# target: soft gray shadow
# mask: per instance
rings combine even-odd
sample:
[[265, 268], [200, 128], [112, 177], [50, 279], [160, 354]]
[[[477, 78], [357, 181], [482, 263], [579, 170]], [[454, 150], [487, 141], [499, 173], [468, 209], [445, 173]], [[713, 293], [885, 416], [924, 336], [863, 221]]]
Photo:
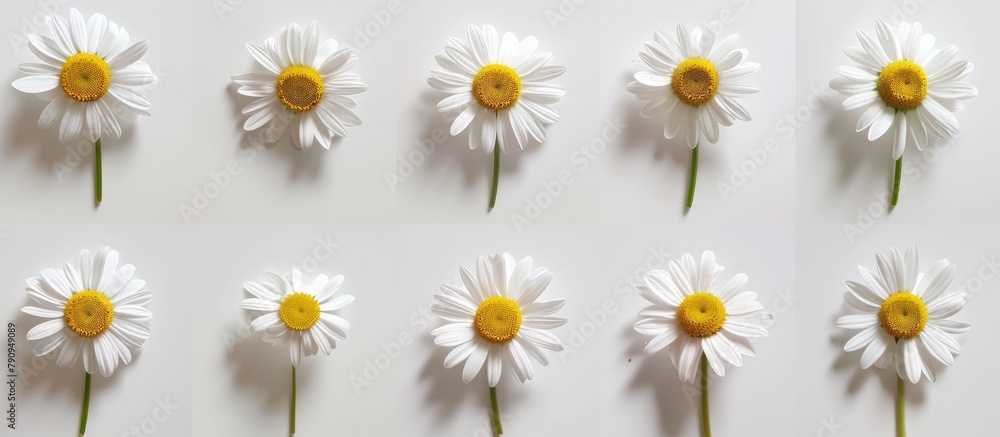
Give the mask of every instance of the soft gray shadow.
[[[291, 395], [291, 363], [288, 347], [276, 347], [262, 341], [261, 334], [255, 333], [243, 339], [242, 343], [235, 344], [231, 351], [226, 352], [226, 366], [232, 376], [231, 384], [234, 395], [255, 399], [260, 403], [259, 409], [250, 414], [263, 414], [273, 416], [274, 420], [287, 421], [289, 412]], [[297, 389], [301, 392], [308, 390], [314, 365], [304, 356], [297, 370]], [[239, 332], [239, 324], [233, 323], [228, 332]]]
[[[238, 93], [239, 85], [230, 81], [227, 88], [228, 99], [231, 105], [232, 120], [236, 120], [232, 127], [234, 131], [238, 133], [240, 139], [238, 147], [243, 155], [253, 152], [255, 159], [279, 160], [287, 163], [290, 181], [315, 181], [320, 179], [328, 151], [316, 142], [310, 150], [306, 151], [301, 150], [293, 145], [291, 137], [291, 129], [297, 128], [293, 120], [274, 144], [266, 142], [263, 138], [263, 132], [267, 129], [267, 125], [251, 132], [247, 132], [243, 129], [243, 125], [247, 118], [242, 112], [243, 107], [257, 99], [244, 96]], [[343, 137], [334, 137], [331, 143], [331, 150], [343, 142]]]
[[691, 419], [690, 406], [684, 392], [684, 385], [680, 380], [676, 369], [671, 362], [668, 351], [664, 349], [651, 356], [646, 356], [644, 351], [645, 343], [650, 337], [636, 335], [632, 326], [626, 326], [621, 335], [623, 341], [630, 346], [625, 352], [624, 357], [640, 361], [639, 368], [629, 386], [628, 390], [638, 392], [653, 391], [658, 405], [660, 427], [664, 436], [680, 436], [684, 424]]
[[[416, 138], [407, 139], [399, 154], [405, 158], [421, 144], [434, 144], [434, 138], [444, 136], [445, 140], [441, 143], [435, 145], [433, 153], [426, 154], [425, 163], [415, 167], [414, 172], [430, 174], [448, 171], [457, 166], [461, 168], [463, 179], [463, 188], [467, 191], [472, 190], [477, 180], [486, 180], [486, 189], [483, 194], [484, 200], [482, 207], [486, 208], [493, 175], [493, 155], [485, 153], [482, 149], [470, 150], [468, 140], [468, 128], [456, 136], [451, 136], [450, 129], [454, 115], [446, 117], [437, 111], [437, 104], [446, 94], [428, 87], [421, 95], [412, 110], [418, 120], [423, 120], [422, 129]], [[537, 153], [537, 149], [542, 146], [529, 139], [529, 143], [524, 150], [517, 149], [501, 155], [500, 170], [501, 175], [498, 197], [502, 196], [503, 179], [519, 172], [521, 156]]]
[[[666, 167], [663, 173], [672, 175], [669, 179], [664, 177], [664, 187], [671, 183], [677, 184], [669, 189], [679, 190], [683, 194], [687, 192], [691, 155], [691, 150], [683, 138], [666, 139], [663, 132], [666, 121], [665, 115], [649, 118], [642, 117], [640, 111], [646, 103], [627, 91], [619, 97], [614, 114], [623, 114], [627, 126], [622, 135], [621, 148], [614, 152], [624, 154], [647, 154], [655, 165]], [[699, 147], [699, 168], [715, 166], [719, 160], [713, 150], [716, 145], [706, 144], [706, 147]], [[634, 80], [632, 74], [623, 73], [622, 86]], [[685, 215], [689, 211], [682, 202], [677, 206]], [[696, 201], [698, 196], [696, 191]]]
[[[835, 328], [835, 322], [839, 315], [853, 313], [849, 306], [842, 302], [839, 312], [829, 319], [829, 326], [834, 326], [835, 333], [830, 337], [830, 347], [834, 348], [837, 353], [837, 359], [831, 364], [831, 371], [835, 373], [851, 373], [845, 392], [852, 396], [858, 392], [864, 383], [876, 378], [887, 393], [889, 398], [894, 399], [896, 394], [897, 374], [894, 367], [888, 367], [882, 370], [874, 366], [867, 369], [861, 369], [860, 360], [864, 349], [851, 352], [843, 351], [844, 344], [860, 331]], [[905, 394], [907, 404], [922, 405], [925, 400], [924, 383], [930, 383], [922, 378], [920, 383], [915, 385], [905, 381]], [[939, 369], [938, 376], [942, 373]]]
[[872, 190], [891, 189], [892, 185], [894, 163], [891, 157], [891, 131], [872, 143], [867, 137], [867, 131], [856, 132], [857, 122], [863, 111], [859, 110], [846, 111], [841, 108], [841, 99], [827, 99], [820, 110], [831, 115], [827, 118], [826, 133], [825, 137], [834, 139], [830, 146], [835, 147], [839, 166], [838, 180], [830, 182], [831, 192], [847, 195], [841, 188], [844, 184], [864, 173], [873, 174], [886, 182], [882, 187], [872, 187]]
[[[457, 412], [460, 405], [474, 403], [482, 412], [483, 417], [492, 425], [493, 419], [485, 366], [473, 381], [467, 384], [462, 382], [462, 372], [464, 362], [450, 369], [446, 369], [443, 364], [445, 358], [451, 349], [434, 346], [432, 335], [422, 335], [422, 347], [434, 351], [425, 362], [420, 374], [420, 381], [427, 386], [425, 400], [436, 412], [435, 418], [440, 421], [449, 421]], [[508, 420], [516, 420], [517, 407], [528, 394], [508, 370], [504, 368], [504, 373], [497, 387], [498, 406], [504, 423]]]

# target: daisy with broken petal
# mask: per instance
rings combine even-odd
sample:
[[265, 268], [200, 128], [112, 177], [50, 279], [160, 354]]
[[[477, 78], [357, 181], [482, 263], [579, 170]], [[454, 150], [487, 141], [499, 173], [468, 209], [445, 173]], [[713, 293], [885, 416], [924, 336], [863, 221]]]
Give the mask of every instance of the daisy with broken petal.
[[565, 299], [538, 300], [552, 278], [552, 274], [546, 267], [535, 268], [530, 256], [517, 261], [509, 253], [479, 257], [475, 274], [463, 266], [459, 270], [463, 285], [441, 284], [442, 294], [435, 295], [431, 311], [448, 323], [432, 331], [435, 345], [451, 349], [444, 361], [445, 368], [452, 368], [464, 362], [462, 378], [465, 383], [471, 382], [485, 365], [497, 435], [503, 434], [498, 405], [496, 389], [505, 367], [521, 384], [534, 377], [532, 359], [544, 366], [549, 363], [542, 350], [558, 352], [564, 350], [561, 341], [549, 331], [565, 324], [567, 319], [554, 316], [564, 305]]
[[857, 124], [857, 132], [868, 130], [868, 140], [873, 141], [890, 132], [893, 139], [892, 159], [896, 161], [891, 204], [897, 205], [902, 169], [902, 157], [907, 141], [912, 141], [921, 152], [935, 139], [948, 139], [958, 132], [959, 124], [954, 113], [962, 110], [964, 105], [962, 101], [977, 96], [977, 87], [963, 81], [973, 70], [973, 63], [954, 59], [959, 50], [953, 45], [934, 50], [935, 39], [933, 35], [923, 33], [920, 23], [902, 23], [896, 27], [877, 19], [875, 36], [861, 30], [856, 31], [862, 47], [846, 47], [845, 54], [858, 65], [837, 67], [836, 71], [839, 76], [830, 82], [831, 87], [847, 97], [842, 104], [845, 110], [865, 109]]
[[350, 324], [347, 320], [335, 314], [356, 299], [351, 295], [335, 295], [345, 279], [341, 274], [330, 278], [321, 274], [310, 283], [304, 281], [299, 269], [292, 269], [290, 279], [274, 273], [264, 272], [265, 282], [246, 282], [243, 289], [253, 297], [243, 300], [241, 307], [256, 314], [250, 325], [253, 332], [264, 332], [263, 340], [275, 346], [289, 348], [292, 367], [292, 389], [290, 428], [291, 434], [295, 432], [296, 371], [303, 355], [312, 356], [320, 352], [328, 356], [339, 342], [345, 341]]
[[844, 350], [848, 352], [864, 349], [861, 358], [861, 367], [866, 369], [874, 365], [879, 368], [892, 367], [897, 374], [897, 434], [905, 437], [904, 406], [904, 379], [916, 385], [924, 374], [932, 383], [942, 367], [952, 365], [961, 348], [954, 336], [968, 331], [971, 325], [949, 319], [963, 309], [966, 293], [949, 290], [957, 268], [946, 259], [936, 261], [926, 274], [919, 273], [919, 259], [916, 247], [911, 245], [902, 255], [896, 248], [891, 248], [888, 256], [876, 254], [876, 272], [859, 265], [863, 282], [848, 281], [844, 298], [853, 313], [839, 317], [835, 324], [842, 329], [861, 330], [846, 343]]
[[334, 138], [347, 136], [347, 127], [360, 126], [361, 120], [353, 110], [357, 105], [351, 96], [368, 90], [358, 74], [349, 71], [359, 60], [350, 48], [340, 48], [334, 39], [319, 40], [317, 21], [313, 21], [303, 30], [296, 23], [282, 29], [275, 38], [267, 38], [262, 45], [247, 42], [246, 46], [252, 57], [267, 71], [246, 73], [233, 76], [232, 80], [239, 85], [238, 93], [257, 99], [243, 108], [242, 113], [248, 117], [243, 127], [248, 132], [264, 127], [264, 139], [270, 143], [276, 142], [290, 124], [293, 145], [302, 150], [308, 150], [316, 143], [329, 150]]
[[643, 69], [634, 75], [635, 80], [627, 85], [628, 90], [647, 103], [639, 113], [647, 118], [665, 115], [664, 135], [668, 140], [681, 135], [692, 151], [686, 207], [692, 207], [697, 176], [699, 145], [704, 142], [717, 143], [720, 133], [720, 126], [731, 126], [737, 120], [750, 121], [750, 114], [736, 99], [760, 91], [756, 86], [743, 83], [744, 79], [761, 68], [759, 64], [745, 61], [749, 51], [735, 48], [739, 37], [736, 33], [716, 42], [715, 32], [697, 27], [689, 31], [683, 24], [678, 24], [676, 40], [665, 33], [655, 32], [653, 41], [647, 41], [636, 63]]
[[22, 307], [23, 312], [47, 320], [30, 329], [25, 338], [30, 341], [38, 341], [32, 351], [37, 357], [58, 352], [56, 363], [62, 367], [74, 367], [81, 356], [86, 375], [83, 404], [79, 429], [80, 437], [86, 433], [92, 373], [98, 373], [109, 378], [119, 365], [127, 365], [149, 337], [152, 314], [147, 308], [152, 299], [152, 293], [145, 289], [145, 281], [133, 277], [136, 268], [129, 264], [119, 266], [119, 253], [105, 246], [95, 254], [87, 250], [81, 251], [74, 262], [66, 262], [62, 268], [41, 270], [41, 276], [27, 279], [27, 293], [36, 306]]
[[652, 270], [644, 276], [644, 284], [637, 287], [639, 294], [652, 304], [639, 311], [639, 320], [634, 327], [639, 334], [654, 336], [644, 347], [648, 356], [666, 347], [681, 380], [686, 383], [694, 383], [700, 369], [701, 378], [703, 430], [706, 436], [711, 436], [708, 409], [708, 366], [720, 377], [725, 375], [726, 364], [738, 367], [743, 365], [743, 355], [756, 356], [749, 338], [768, 336], [766, 321], [773, 319], [757, 300], [758, 295], [754, 292], [742, 290], [748, 280], [747, 274], [737, 274], [725, 283], [719, 282], [724, 268], [717, 263], [713, 251], [704, 251], [699, 262], [690, 254], [685, 254], [678, 260], [669, 261], [668, 270]]
[[455, 115], [450, 130], [454, 137], [467, 129], [470, 149], [481, 148], [485, 153], [494, 155], [493, 181], [489, 209], [494, 208], [499, 176], [500, 154], [513, 152], [515, 146], [522, 150], [533, 140], [540, 143], [546, 141], [545, 125], [559, 122], [559, 115], [553, 106], [565, 95], [565, 90], [550, 81], [566, 72], [565, 67], [549, 65], [553, 54], [546, 52], [535, 52], [539, 42], [531, 35], [521, 40], [509, 31], [501, 37], [492, 25], [478, 26], [470, 25], [468, 29], [468, 42], [451, 36], [445, 48], [446, 55], [437, 55], [435, 59], [441, 68], [432, 70], [428, 82], [432, 87], [450, 95], [438, 102], [437, 109], [443, 114]]
[[130, 45], [130, 38], [127, 31], [101, 14], [94, 14], [86, 21], [77, 9], [71, 7], [69, 21], [57, 15], [50, 15], [45, 18], [48, 35], [28, 35], [28, 48], [43, 62], [21, 64], [18, 70], [27, 75], [12, 82], [13, 87], [23, 92], [34, 94], [49, 102], [38, 120], [39, 127], [47, 128], [59, 123], [59, 140], [65, 143], [82, 136], [95, 144], [95, 199], [98, 204], [102, 201], [102, 161], [101, 138], [119, 139], [122, 133], [118, 118], [130, 120], [140, 115], [148, 116], [151, 105], [146, 96], [146, 88], [158, 82], [148, 65], [140, 60], [147, 50], [146, 41], [140, 41]]

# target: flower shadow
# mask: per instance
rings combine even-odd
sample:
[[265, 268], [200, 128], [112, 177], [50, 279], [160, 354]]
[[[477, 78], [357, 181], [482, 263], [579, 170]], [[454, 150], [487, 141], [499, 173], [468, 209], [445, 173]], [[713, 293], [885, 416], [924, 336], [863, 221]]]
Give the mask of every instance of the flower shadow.
[[847, 182], [857, 177], [862, 173], [869, 173], [884, 180], [885, 184], [880, 187], [872, 187], [873, 191], [892, 190], [892, 173], [894, 162], [891, 158], [891, 131], [875, 141], [869, 141], [867, 137], [867, 131], [856, 132], [857, 121], [861, 115], [861, 111], [844, 111], [840, 105], [841, 99], [830, 98], [825, 101], [820, 110], [828, 113], [826, 128], [826, 137], [834, 139], [831, 145], [836, 148], [836, 157], [839, 167], [838, 181], [830, 181], [829, 187], [832, 192], [848, 194], [842, 187]]
[[660, 351], [651, 356], [647, 356], [644, 351], [646, 338], [636, 335], [633, 326], [629, 325], [624, 328], [622, 336], [628, 347], [624, 352], [624, 357], [630, 359], [634, 357], [641, 361], [639, 368], [627, 389], [635, 392], [647, 392], [652, 391], [658, 406], [660, 425], [663, 436], [680, 436], [684, 428], [684, 424], [693, 417], [693, 401], [687, 397], [685, 390], [691, 389], [680, 381], [676, 370], [670, 360], [669, 353], [666, 349]]
[[[253, 333], [240, 343], [235, 344], [226, 356], [226, 365], [232, 378], [231, 382], [233, 393], [239, 396], [261, 400], [260, 410], [254, 413], [273, 416], [274, 420], [283, 421], [288, 420], [288, 412], [291, 396], [291, 363], [287, 346], [282, 349], [261, 341], [261, 334]], [[312, 366], [307, 359], [303, 359], [297, 371], [297, 388], [301, 392], [308, 390]], [[239, 326], [235, 322], [228, 332], [239, 332]]]
[[[451, 349], [434, 346], [432, 335], [423, 335], [422, 349], [430, 351], [418, 378], [427, 385], [426, 403], [436, 408], [435, 422], [450, 421], [462, 405], [472, 404], [481, 412], [484, 419], [491, 424], [493, 420], [485, 367], [480, 372], [475, 379], [467, 384], [462, 381], [462, 370], [464, 362], [451, 369], [446, 369], [443, 365], [444, 360]], [[498, 405], [502, 418], [517, 417], [516, 412], [527, 394], [525, 388], [518, 384], [509, 371], [505, 368], [505, 373], [497, 387]], [[495, 430], [491, 430], [491, 435], [495, 435]]]

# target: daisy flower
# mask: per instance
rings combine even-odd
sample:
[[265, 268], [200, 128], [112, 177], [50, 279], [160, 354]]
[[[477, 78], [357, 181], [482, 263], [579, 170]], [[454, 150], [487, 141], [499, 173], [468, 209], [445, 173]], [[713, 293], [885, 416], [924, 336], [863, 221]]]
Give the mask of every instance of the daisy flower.
[[314, 279], [312, 283], [303, 282], [302, 275], [298, 269], [292, 269], [290, 279], [270, 272], [263, 272], [265, 282], [244, 282], [244, 290], [254, 297], [242, 300], [241, 308], [260, 314], [253, 319], [249, 327], [255, 332], [264, 332], [263, 341], [278, 347], [289, 347], [292, 370], [292, 388], [291, 433], [295, 433], [295, 413], [296, 369], [303, 355], [312, 356], [320, 352], [328, 356], [339, 341], [345, 341], [350, 325], [349, 321], [333, 313], [349, 305], [355, 298], [349, 294], [334, 297], [345, 279], [341, 274], [330, 278], [321, 274]]
[[87, 250], [81, 250], [74, 263], [67, 262], [61, 269], [43, 269], [40, 277], [27, 278], [27, 293], [37, 306], [25, 306], [22, 312], [47, 320], [29, 329], [26, 339], [37, 342], [32, 352], [37, 356], [58, 352], [56, 363], [62, 367], [74, 367], [81, 356], [86, 374], [82, 417], [79, 435], [85, 435], [92, 373], [100, 372], [103, 377], [110, 377], [120, 364], [127, 365], [149, 337], [152, 314], [147, 308], [152, 299], [152, 293], [145, 289], [145, 281], [133, 277], [136, 268], [128, 263], [119, 267], [119, 253], [104, 246], [95, 255]]
[[685, 254], [678, 260], [669, 261], [669, 270], [652, 270], [643, 276], [645, 284], [637, 287], [639, 294], [652, 304], [639, 312], [640, 320], [633, 326], [638, 333], [653, 336], [644, 349], [648, 356], [668, 347], [672, 362], [677, 369], [681, 380], [686, 383], [694, 383], [700, 367], [702, 395], [702, 409], [706, 435], [710, 435], [708, 417], [707, 371], [709, 366], [719, 376], [725, 376], [726, 363], [739, 368], [743, 363], [743, 355], [756, 356], [749, 338], [768, 336], [764, 320], [772, 318], [757, 300], [758, 295], [750, 291], [741, 291], [749, 279], [746, 274], [737, 274], [724, 284], [718, 282], [725, 268], [717, 264], [713, 251], [704, 251], [699, 264], [691, 254]]
[[973, 70], [973, 63], [954, 59], [959, 50], [953, 45], [934, 50], [935, 38], [930, 34], [924, 34], [919, 23], [902, 23], [897, 27], [877, 19], [875, 36], [861, 30], [856, 31], [862, 47], [846, 47], [845, 54], [858, 65], [837, 67], [836, 71], [839, 76], [830, 82], [830, 87], [847, 97], [842, 104], [845, 110], [865, 109], [857, 124], [857, 133], [867, 129], [869, 141], [874, 141], [891, 131], [893, 142], [892, 156], [896, 163], [891, 205], [897, 204], [902, 165], [902, 157], [908, 137], [921, 151], [935, 138], [948, 139], [958, 132], [959, 125], [954, 113], [963, 110], [963, 101], [979, 94], [975, 86], [963, 81]]
[[140, 60], [147, 50], [146, 41], [140, 41], [130, 45], [130, 38], [127, 31], [101, 14], [94, 14], [86, 21], [77, 9], [71, 7], [69, 21], [57, 15], [45, 16], [47, 35], [28, 34], [28, 48], [43, 62], [21, 64], [18, 70], [27, 75], [11, 83], [17, 90], [36, 95], [49, 102], [41, 114], [38, 123], [39, 127], [48, 128], [59, 122], [59, 140], [64, 143], [81, 136], [95, 143], [95, 196], [98, 203], [102, 201], [101, 138], [119, 139], [122, 133], [119, 118], [130, 120], [140, 115], [149, 115], [151, 104], [146, 97], [146, 87], [158, 82], [148, 65]]
[[296, 23], [282, 29], [275, 38], [266, 39], [263, 46], [248, 42], [246, 46], [252, 57], [267, 71], [262, 73], [254, 72], [233, 76], [232, 80], [239, 85], [238, 93], [257, 99], [243, 108], [242, 113], [248, 117], [243, 128], [249, 132], [265, 126], [264, 137], [269, 144], [277, 141], [288, 125], [292, 124], [292, 143], [301, 150], [309, 150], [316, 141], [326, 149], [330, 148], [334, 137], [347, 137], [347, 127], [359, 126], [362, 122], [352, 109], [357, 106], [351, 96], [368, 90], [358, 74], [348, 71], [358, 62], [358, 57], [348, 48], [340, 48], [334, 39], [319, 40], [317, 22], [313, 21], [303, 30]]
[[747, 77], [761, 68], [759, 64], [745, 61], [749, 51], [735, 48], [740, 36], [734, 34], [716, 42], [716, 33], [696, 27], [689, 31], [683, 24], [677, 24], [677, 40], [659, 31], [654, 33], [654, 40], [645, 42], [645, 51], [641, 52], [636, 63], [642, 69], [634, 75], [635, 80], [627, 85], [627, 90], [635, 94], [640, 100], [648, 102], [639, 113], [647, 118], [665, 115], [666, 121], [664, 135], [668, 140], [681, 135], [692, 150], [690, 178], [686, 206], [692, 207], [696, 180], [699, 143], [717, 143], [720, 133], [720, 126], [731, 126], [737, 120], [750, 121], [750, 113], [735, 99], [759, 92], [759, 88], [742, 82]]
[[564, 305], [565, 299], [537, 300], [553, 278], [551, 272], [545, 268], [533, 268], [532, 258], [526, 257], [517, 262], [509, 253], [479, 257], [475, 275], [463, 266], [459, 270], [463, 286], [441, 285], [442, 294], [434, 296], [435, 301], [430, 311], [445, 320], [446, 324], [432, 331], [435, 345], [452, 349], [444, 360], [444, 366], [451, 369], [464, 361], [462, 378], [465, 383], [473, 381], [485, 364], [493, 411], [494, 421], [498, 434], [502, 433], [495, 389], [506, 367], [521, 384], [533, 377], [532, 359], [545, 366], [549, 363], [542, 350], [561, 351], [563, 346], [559, 339], [548, 331], [566, 324], [566, 319], [554, 316]]
[[501, 39], [495, 27], [469, 25], [467, 42], [454, 37], [449, 38], [445, 50], [446, 54], [434, 57], [441, 68], [432, 70], [429, 85], [450, 95], [438, 103], [437, 108], [440, 113], [455, 115], [450, 131], [452, 135], [457, 135], [467, 129], [470, 149], [482, 148], [487, 154], [494, 153], [494, 172], [490, 208], [494, 207], [499, 174], [500, 152], [509, 153], [515, 146], [523, 150], [532, 138], [540, 143], [545, 141], [545, 125], [559, 122], [559, 113], [552, 107], [566, 94], [564, 89], [549, 82], [565, 72], [565, 67], [548, 65], [553, 55], [547, 52], [534, 53], [539, 43], [532, 35], [520, 40], [512, 33], [506, 32]]

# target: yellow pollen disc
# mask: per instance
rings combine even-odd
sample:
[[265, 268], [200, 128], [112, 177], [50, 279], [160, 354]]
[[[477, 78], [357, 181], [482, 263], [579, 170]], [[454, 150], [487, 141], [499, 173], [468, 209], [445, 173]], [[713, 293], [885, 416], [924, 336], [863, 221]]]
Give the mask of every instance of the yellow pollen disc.
[[78, 335], [84, 337], [95, 337], [105, 332], [110, 326], [114, 318], [114, 307], [109, 298], [101, 292], [86, 290], [72, 295], [64, 308], [64, 318], [69, 329]]
[[305, 293], [297, 292], [284, 297], [278, 312], [280, 318], [288, 328], [298, 331], [302, 331], [310, 329], [320, 318], [320, 306], [317, 300], [313, 297]]
[[78, 53], [69, 57], [62, 66], [60, 77], [60, 84], [65, 93], [71, 98], [83, 102], [95, 101], [103, 96], [107, 91], [111, 82], [111, 74], [109, 66], [102, 58], [90, 53]]
[[474, 327], [481, 338], [492, 343], [505, 343], [513, 339], [520, 330], [522, 319], [521, 309], [516, 302], [506, 297], [495, 296], [487, 299], [477, 309], [474, 319]]
[[713, 294], [705, 292], [698, 292], [685, 298], [678, 308], [676, 315], [679, 324], [683, 331], [693, 337], [709, 337], [719, 332], [722, 328], [726, 319], [726, 309], [722, 301]]
[[297, 112], [312, 110], [321, 102], [324, 92], [324, 82], [318, 71], [308, 66], [297, 65], [285, 68], [279, 75], [276, 84], [276, 90], [279, 100], [290, 110]]
[[695, 106], [705, 103], [713, 98], [719, 87], [719, 77], [717, 69], [710, 61], [702, 58], [689, 58], [680, 63], [673, 73], [671, 83], [674, 94], [684, 103]]
[[920, 334], [924, 328], [928, 319], [928, 310], [921, 298], [909, 292], [903, 291], [890, 295], [882, 304], [878, 314], [881, 326], [885, 331], [896, 338], [903, 339], [911, 338]]
[[491, 64], [482, 68], [475, 76], [472, 83], [472, 93], [481, 106], [494, 110], [500, 110], [512, 107], [517, 101], [522, 90], [521, 78], [513, 68], [498, 64]]
[[902, 60], [889, 63], [879, 74], [876, 86], [877, 92], [886, 105], [900, 111], [906, 111], [916, 109], [926, 97], [929, 84], [927, 76], [923, 68], [914, 62]]

